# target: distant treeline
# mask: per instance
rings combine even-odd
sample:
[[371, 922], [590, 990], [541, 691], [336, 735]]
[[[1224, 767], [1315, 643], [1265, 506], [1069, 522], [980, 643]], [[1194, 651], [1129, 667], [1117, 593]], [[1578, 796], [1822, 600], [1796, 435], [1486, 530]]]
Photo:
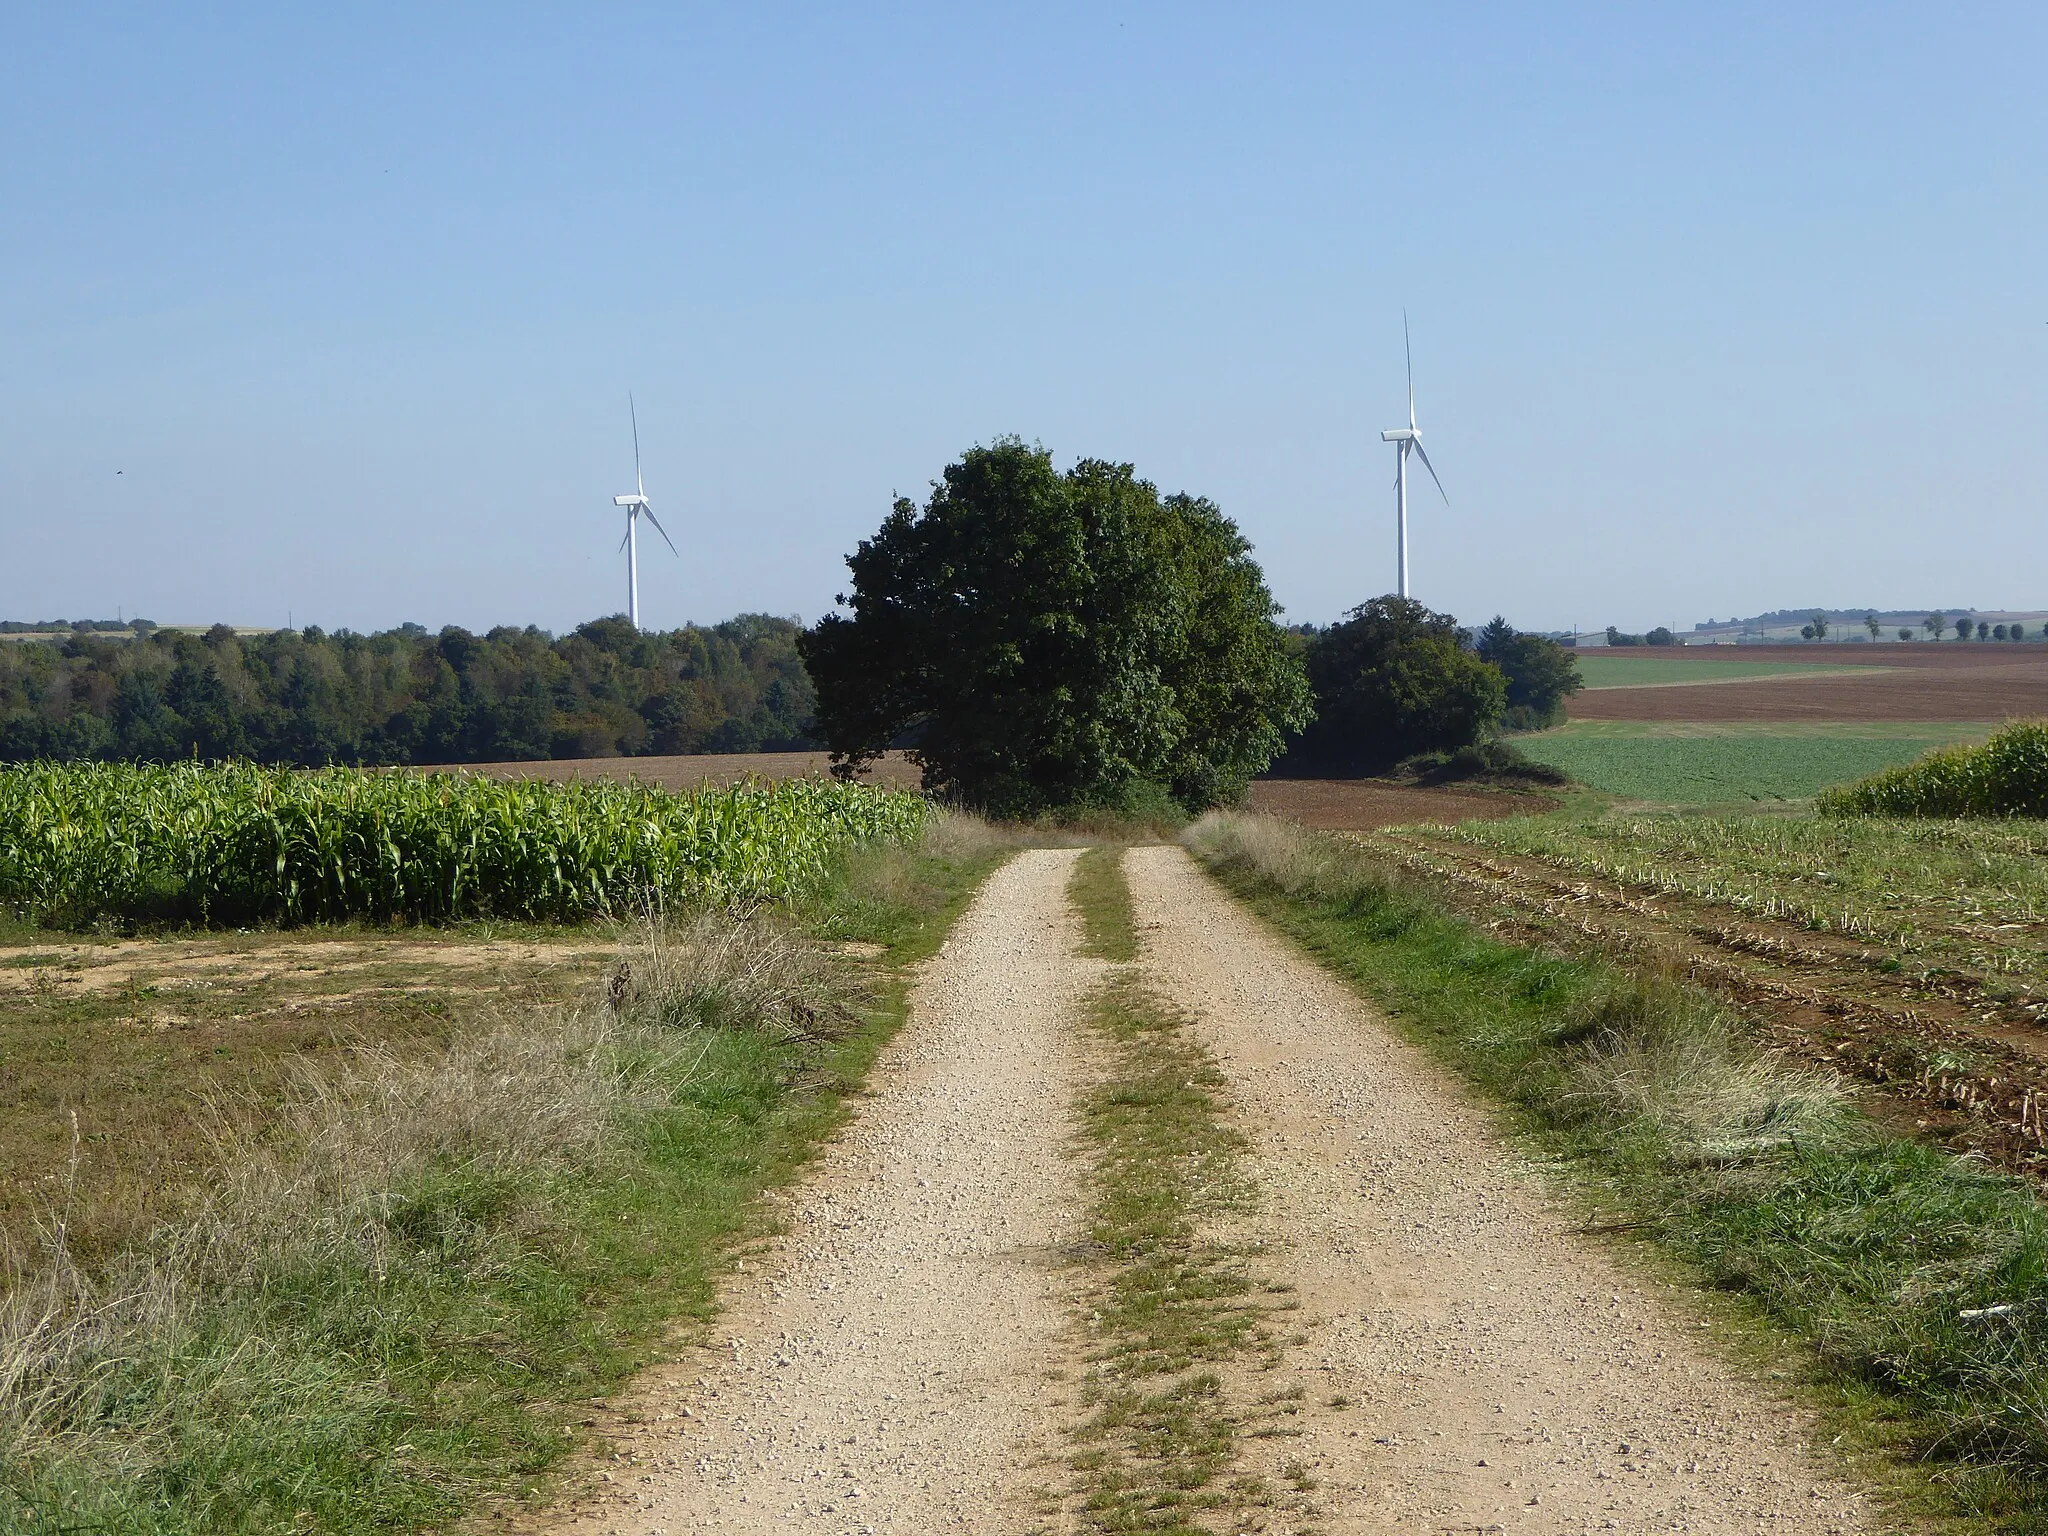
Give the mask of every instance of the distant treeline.
[[596, 620], [559, 639], [536, 628], [500, 627], [480, 636], [454, 626], [432, 635], [416, 624], [368, 635], [311, 628], [241, 636], [224, 624], [203, 633], [146, 628], [117, 639], [77, 627], [65, 638], [0, 644], [0, 762], [43, 759], [152, 760], [245, 758], [287, 764], [430, 764], [622, 755], [785, 750], [810, 746], [816, 696], [796, 649], [796, 622], [751, 613], [708, 628], [637, 634], [622, 616]]

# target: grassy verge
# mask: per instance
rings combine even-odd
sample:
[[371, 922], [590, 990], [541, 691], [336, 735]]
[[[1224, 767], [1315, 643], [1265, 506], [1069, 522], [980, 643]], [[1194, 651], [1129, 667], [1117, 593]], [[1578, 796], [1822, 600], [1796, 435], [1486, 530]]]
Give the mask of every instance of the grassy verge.
[[[1233, 1360], [1261, 1357], [1271, 1342], [1266, 1324], [1274, 1298], [1262, 1290], [1245, 1251], [1216, 1235], [1217, 1220], [1243, 1207], [1251, 1195], [1236, 1166], [1243, 1139], [1223, 1120], [1222, 1075], [1172, 1011], [1145, 992], [1131, 973], [1120, 972], [1098, 993], [1087, 1018], [1108, 1052], [1107, 1073], [1082, 1104], [1082, 1134], [1092, 1156], [1090, 1369], [1083, 1388], [1090, 1417], [1074, 1432], [1081, 1515], [1088, 1529], [1104, 1532], [1197, 1533], [1203, 1516], [1266, 1505], [1273, 1493], [1257, 1480], [1227, 1477], [1241, 1433], [1285, 1408], [1266, 1403], [1249, 1410], [1234, 1401], [1220, 1370]], [[1131, 901], [1121, 870], [1121, 847], [1086, 852], [1077, 867], [1069, 893], [1088, 926], [1091, 952], [1125, 961], [1137, 953]]]
[[1646, 1238], [1712, 1286], [1741, 1296], [1771, 1337], [1793, 1341], [1812, 1364], [1809, 1385], [1852, 1444], [1914, 1466], [1891, 1480], [1903, 1511], [1987, 1531], [2048, 1532], [2048, 1219], [2028, 1185], [1887, 1132], [1856, 1112], [1834, 1077], [1789, 1067], [1750, 1045], [1744, 1026], [1705, 995], [1660, 978], [1505, 944], [1445, 912], [1353, 844], [1261, 818], [1217, 817], [1194, 828], [1190, 843], [1211, 869], [1255, 909], [1387, 1009], [1408, 1035], [1509, 1109], [1513, 1123], [1610, 1219], [1601, 1226]]
[[65, 1250], [59, 1221], [42, 1262], [0, 1301], [0, 1529], [125, 1532], [400, 1531], [443, 1525], [489, 1497], [529, 1495], [578, 1440], [579, 1401], [602, 1393], [661, 1351], [672, 1320], [711, 1314], [721, 1253], [752, 1221], [754, 1195], [802, 1165], [903, 1015], [902, 964], [928, 953], [1004, 849], [952, 821], [912, 848], [871, 847], [849, 856], [802, 913], [674, 918], [629, 942], [610, 985], [575, 1007], [520, 1010], [431, 1051], [397, 1054], [366, 1047], [299, 1079], [282, 1112], [258, 1132], [228, 1131], [203, 1206], [88, 1273]]

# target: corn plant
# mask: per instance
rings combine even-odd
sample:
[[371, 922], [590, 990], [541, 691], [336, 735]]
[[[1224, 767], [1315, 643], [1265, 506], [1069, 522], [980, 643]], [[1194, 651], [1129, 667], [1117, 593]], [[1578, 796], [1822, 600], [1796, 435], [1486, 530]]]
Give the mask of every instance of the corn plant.
[[110, 917], [124, 921], [287, 924], [354, 919], [442, 922], [480, 916], [568, 922], [645, 901], [727, 904], [790, 898], [819, 877], [836, 851], [855, 841], [910, 838], [922, 829], [930, 809], [919, 796], [809, 778], [675, 794], [636, 784], [505, 780], [335, 768], [306, 773], [234, 763], [223, 765], [34, 764], [0, 770], [0, 901], [39, 921], [73, 925]]

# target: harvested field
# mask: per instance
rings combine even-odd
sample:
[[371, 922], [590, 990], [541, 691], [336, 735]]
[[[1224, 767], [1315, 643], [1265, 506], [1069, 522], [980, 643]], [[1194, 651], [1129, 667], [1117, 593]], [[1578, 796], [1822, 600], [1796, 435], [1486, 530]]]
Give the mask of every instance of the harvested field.
[[[448, 765], [425, 771], [462, 772], [499, 778], [569, 781], [584, 779], [636, 781], [674, 792], [727, 785], [750, 779], [777, 780], [830, 774], [830, 755], [822, 751], [806, 752], [712, 754], [548, 760]], [[870, 766], [860, 782], [888, 788], [918, 789], [920, 785], [919, 769], [901, 752], [891, 752]]]
[[[1819, 647], [1788, 651], [1785, 676], [1754, 677], [1758, 648], [1688, 648], [1657, 659], [1677, 675], [1658, 685], [1591, 688], [1570, 700], [1569, 714], [1575, 720], [1704, 721], [1980, 722], [2048, 713], [2048, 647], [1993, 642], [1986, 644], [1880, 644], [1853, 647], [1853, 664], [1818, 676], [1811, 671]], [[1826, 647], [1830, 664], [1849, 647]], [[1685, 686], [1694, 680], [1719, 682], [1711, 688]], [[1724, 680], [1731, 670], [1741, 681]]]
[[1494, 819], [1532, 815], [1557, 808], [1557, 800], [1532, 794], [1421, 787], [1368, 779], [1261, 779], [1251, 786], [1248, 805], [1255, 811], [1288, 819], [1319, 830], [1354, 831], [1412, 824], [1451, 824], [1472, 819]]
[[[1912, 1133], [2037, 1178], [2048, 1179], [2048, 959], [2040, 942], [2038, 827], [1963, 828], [1876, 829], [1867, 848], [1850, 847], [1862, 828], [1804, 822], [1670, 819], [1567, 829], [1529, 826], [1370, 833], [1361, 839], [1496, 933], [1580, 952], [1616, 954], [1669, 969], [1728, 998], [1787, 1054], [1863, 1079], [1867, 1108]], [[2000, 846], [1969, 841], [1977, 830]]]
[[[1252, 808], [1325, 830], [1363, 830], [1412, 823], [1451, 823], [1467, 819], [1524, 816], [1554, 808], [1557, 802], [1544, 796], [1401, 785], [1377, 780], [1305, 779], [1266, 779], [1255, 782], [1249, 795]], [[490, 776], [560, 779], [633, 779], [675, 791], [731, 783], [750, 778], [773, 780], [829, 773], [830, 756], [822, 752], [612, 758], [464, 765], [459, 770]], [[887, 787], [918, 788], [919, 772], [903, 753], [891, 753], [871, 767], [863, 781]]]

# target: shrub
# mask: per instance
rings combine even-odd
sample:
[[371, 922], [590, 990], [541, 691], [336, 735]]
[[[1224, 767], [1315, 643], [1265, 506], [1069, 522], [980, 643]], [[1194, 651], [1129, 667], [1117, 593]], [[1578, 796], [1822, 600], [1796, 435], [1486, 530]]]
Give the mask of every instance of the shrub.
[[2011, 724], [1983, 745], [1941, 748], [1915, 761], [1820, 795], [1816, 806], [1823, 814], [1852, 815], [1962, 817], [2048, 817], [2048, 720]]

